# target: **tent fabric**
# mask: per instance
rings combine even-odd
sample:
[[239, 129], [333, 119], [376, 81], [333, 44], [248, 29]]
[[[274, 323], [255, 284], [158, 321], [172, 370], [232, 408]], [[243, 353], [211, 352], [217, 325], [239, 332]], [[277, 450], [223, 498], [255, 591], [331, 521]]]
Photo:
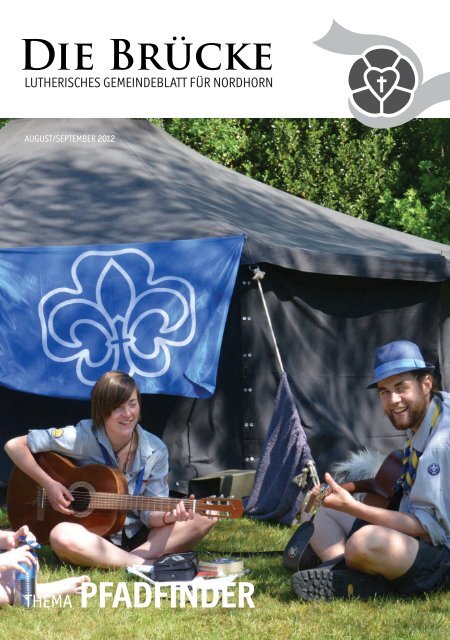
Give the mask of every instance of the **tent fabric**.
[[[448, 309], [442, 308], [442, 286], [434, 283], [390, 281], [374, 279], [329, 276], [289, 271], [274, 265], [262, 265], [266, 274], [262, 285], [281, 355], [312, 454], [320, 473], [330, 468], [331, 463], [344, 459], [349, 451], [367, 447], [386, 454], [402, 445], [403, 435], [396, 432], [381, 410], [376, 390], [366, 388], [372, 378], [375, 348], [402, 337], [418, 343], [427, 361], [438, 364], [445, 388], [449, 386], [448, 345], [442, 332], [448, 325]], [[258, 458], [262, 442], [254, 436], [268, 427], [280, 373], [256, 286], [243, 285], [244, 280], [238, 278], [241, 290], [241, 317], [251, 317], [250, 321], [241, 321], [241, 338], [242, 354], [251, 352], [252, 358], [242, 358], [243, 376], [242, 387], [253, 390], [242, 393], [243, 425], [253, 423], [253, 428], [243, 426], [243, 434], [247, 457]]]
[[243, 234], [247, 237], [244, 262], [267, 262], [307, 272], [380, 278], [431, 281], [443, 281], [449, 278], [450, 247], [395, 231], [336, 212], [285, 193], [223, 167], [190, 149], [147, 121], [114, 119], [14, 120], [0, 131], [0, 174], [2, 181], [0, 192], [0, 242], [3, 247], [39, 245], [127, 243], [151, 237], [151, 241]]
[[[400, 439], [382, 413], [375, 393], [365, 388], [372, 376], [374, 348], [401, 337], [418, 343], [427, 361], [438, 364], [445, 388], [450, 388], [450, 247], [374, 225], [296, 198], [222, 167], [191, 150], [145, 120], [39, 120], [14, 120], [0, 131], [0, 242], [3, 247], [124, 243], [238, 235], [245, 234], [243, 255], [224, 333], [215, 395], [208, 400], [145, 394], [143, 402], [143, 425], [163, 438], [170, 451], [170, 488], [184, 492], [190, 479], [229, 468], [256, 469], [270, 422], [279, 380], [279, 371], [256, 283], [248, 266], [258, 264], [266, 274], [262, 284], [285, 370], [319, 474], [350, 451], [366, 445], [386, 453], [399, 445]], [[2, 410], [0, 429], [4, 441], [33, 427], [73, 424], [89, 414], [88, 402], [44, 398], [0, 388]], [[0, 467], [0, 480], [6, 481], [10, 466], [5, 456]]]

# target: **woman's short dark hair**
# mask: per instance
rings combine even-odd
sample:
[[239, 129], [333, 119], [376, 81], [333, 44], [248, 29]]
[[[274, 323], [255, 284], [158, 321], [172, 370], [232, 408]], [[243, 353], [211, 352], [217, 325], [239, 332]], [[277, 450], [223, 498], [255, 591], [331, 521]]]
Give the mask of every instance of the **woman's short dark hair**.
[[134, 379], [126, 373], [119, 371], [111, 371], [102, 375], [93, 387], [91, 394], [91, 406], [92, 418], [94, 426], [99, 426], [104, 424], [104, 422], [112, 413], [116, 409], [126, 402], [135, 390], [140, 408], [141, 406], [141, 398], [139, 389]]

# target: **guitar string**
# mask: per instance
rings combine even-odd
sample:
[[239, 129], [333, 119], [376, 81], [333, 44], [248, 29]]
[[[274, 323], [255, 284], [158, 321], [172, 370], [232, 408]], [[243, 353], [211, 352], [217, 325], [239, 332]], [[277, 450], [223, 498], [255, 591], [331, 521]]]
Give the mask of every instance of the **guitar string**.
[[[141, 496], [131, 496], [122, 494], [104, 494], [100, 492], [96, 492], [88, 494], [90, 508], [107, 509], [121, 508], [127, 510], [144, 506], [156, 510], [168, 510], [175, 507], [179, 500], [175, 499], [154, 498]], [[208, 503], [207, 499], [197, 500], [183, 500], [186, 508], [190, 509], [194, 508], [199, 513], [207, 511], [226, 511], [234, 509], [232, 501], [226, 498], [220, 499], [214, 498], [215, 502]], [[74, 498], [82, 500], [87, 497], [86, 491], [75, 491], [71, 492]], [[38, 492], [38, 496], [42, 496], [42, 488]], [[45, 497], [45, 503], [49, 502], [47, 497]]]
[[[146, 508], [157, 510], [167, 510], [175, 507], [179, 501], [169, 502], [150, 501], [143, 504], [139, 501], [128, 500], [102, 499], [95, 499], [90, 499], [88, 504], [90, 508], [102, 508], [106, 509], [111, 508], [116, 508], [131, 509], [140, 507], [141, 509]], [[205, 503], [199, 504], [198, 501], [195, 507], [195, 511], [210, 509], [232, 508], [232, 503], [217, 504], [213, 503]], [[194, 509], [194, 503], [184, 502], [186, 509]], [[86, 493], [76, 497], [76, 494], [72, 494], [77, 499], [83, 500], [86, 496]], [[50, 502], [45, 498], [46, 503]]]
[[[176, 506], [181, 500], [177, 498], [170, 498], [143, 496], [134, 496], [127, 494], [114, 494], [103, 492], [90, 492], [83, 490], [75, 490], [71, 491], [71, 495], [77, 498], [81, 499], [88, 496], [91, 500], [100, 502], [104, 501], [119, 502], [133, 502], [147, 504], [159, 504], [172, 505]], [[232, 504], [235, 498], [219, 498], [213, 497], [198, 499], [182, 499], [182, 502], [187, 506], [192, 507], [195, 503], [200, 504], [204, 503], [210, 500], [209, 504]], [[42, 487], [37, 491], [40, 495], [42, 492]]]
[[[180, 500], [173, 498], [156, 498], [141, 496], [132, 496], [125, 494], [111, 494], [99, 492], [91, 493], [84, 491], [75, 490], [71, 491], [71, 495], [76, 499], [82, 500], [86, 498], [89, 498], [91, 504], [108, 504], [112, 505], [120, 503], [131, 504], [137, 504], [147, 506], [153, 506], [162, 505], [175, 507]], [[199, 503], [199, 501], [193, 500], [182, 500], [186, 507], [193, 508], [196, 502]], [[41, 494], [42, 490], [37, 493]]]
[[[218, 505], [201, 506], [195, 510], [199, 515], [213, 516], [219, 518], [227, 517], [232, 519], [234, 512], [237, 518], [240, 514], [240, 511], [235, 512], [234, 508], [231, 506]], [[127, 505], [119, 506], [116, 504], [89, 504], [86, 508], [94, 510], [104, 510], [127, 511], [133, 508], [133, 506]], [[152, 510], [163, 512], [169, 510], [168, 506], [163, 507], [163, 505], [152, 505]], [[50, 505], [49, 500], [45, 498], [44, 505]]]

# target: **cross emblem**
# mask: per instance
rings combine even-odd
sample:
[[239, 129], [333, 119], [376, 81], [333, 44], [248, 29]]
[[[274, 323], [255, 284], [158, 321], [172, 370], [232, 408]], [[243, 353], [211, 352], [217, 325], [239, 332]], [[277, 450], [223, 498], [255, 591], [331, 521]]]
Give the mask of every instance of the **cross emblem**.
[[387, 81], [387, 79], [383, 76], [381, 75], [377, 80], [377, 82], [379, 86], [379, 93], [382, 94], [384, 93], [384, 85]]

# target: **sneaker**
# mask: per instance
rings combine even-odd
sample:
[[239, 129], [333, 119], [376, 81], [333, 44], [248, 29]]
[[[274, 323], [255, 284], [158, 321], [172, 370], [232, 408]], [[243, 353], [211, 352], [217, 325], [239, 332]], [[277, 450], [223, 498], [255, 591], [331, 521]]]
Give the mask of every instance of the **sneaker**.
[[381, 577], [362, 573], [348, 569], [321, 568], [299, 571], [291, 577], [291, 587], [298, 597], [305, 601], [321, 600], [328, 601], [338, 598], [346, 599], [352, 597], [357, 597], [361, 599], [366, 599], [375, 595], [387, 594], [390, 590], [388, 581]]

